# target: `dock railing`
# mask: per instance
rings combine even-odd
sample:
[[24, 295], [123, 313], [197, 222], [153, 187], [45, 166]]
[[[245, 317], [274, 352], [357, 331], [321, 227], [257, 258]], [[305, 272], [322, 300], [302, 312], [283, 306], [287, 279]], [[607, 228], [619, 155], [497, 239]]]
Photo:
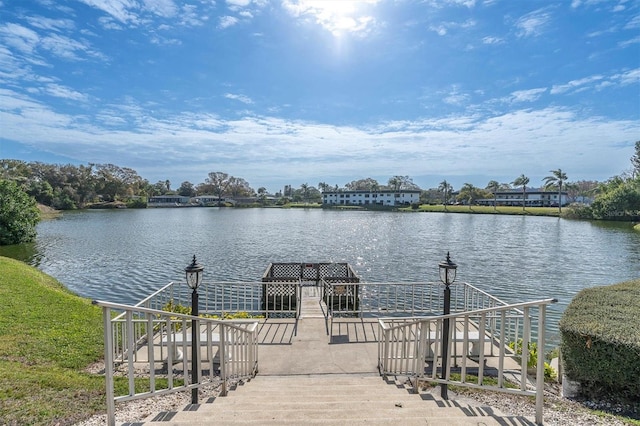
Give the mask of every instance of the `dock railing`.
[[[444, 301], [444, 285], [439, 282], [388, 282], [384, 283], [366, 282], [353, 283], [337, 279], [322, 279], [323, 296], [327, 305], [329, 334], [332, 334], [334, 320], [341, 318], [354, 318], [398, 316], [429, 316], [436, 315], [443, 311]], [[466, 282], [457, 282], [449, 286], [451, 290], [450, 312], [466, 312], [474, 310], [493, 308], [509, 304]], [[497, 325], [494, 318], [488, 317], [485, 326], [488, 331], [493, 332]]]
[[[228, 314], [244, 312], [252, 316], [261, 316], [268, 318], [273, 315], [289, 315], [295, 317], [299, 314], [300, 289], [299, 280], [290, 281], [282, 279], [265, 282], [204, 282], [198, 287], [199, 299], [199, 312], [222, 317]], [[192, 289], [184, 282], [171, 282], [136, 304], [134, 306], [162, 310], [178, 306], [190, 307]]]
[[[103, 311], [107, 413], [107, 425], [115, 425], [115, 403], [152, 397], [209, 386], [221, 385], [221, 394], [226, 396], [228, 384], [232, 381], [254, 377], [258, 369], [258, 322], [254, 320], [224, 320], [199, 317], [138, 306], [131, 306], [100, 301], [94, 301]], [[195, 367], [188, 356], [191, 352], [188, 348], [194, 344], [207, 349], [201, 351]], [[200, 332], [196, 334], [196, 342], [191, 342], [191, 322], [196, 321], [196, 326]], [[196, 383], [191, 381], [193, 368], [198, 371]], [[125, 390], [116, 393], [116, 388]]]
[[[379, 318], [378, 364], [381, 375], [405, 375], [410, 377], [416, 389], [424, 382], [455, 385], [536, 397], [536, 423], [542, 424], [544, 373], [544, 349], [537, 351], [535, 370], [535, 385], [529, 384], [527, 370], [529, 359], [528, 352], [534, 342], [538, 348], [545, 348], [546, 306], [556, 302], [555, 298], [537, 301], [492, 307], [440, 316], [416, 318]], [[442, 363], [443, 322], [446, 318], [452, 323], [448, 340], [450, 358], [445, 372], [438, 368]], [[516, 342], [523, 350], [521, 356], [509, 349], [509, 342]], [[451, 372], [453, 367], [460, 377], [452, 377]], [[487, 328], [488, 323], [493, 325], [492, 331]], [[517, 386], [507, 385], [516, 382]]]

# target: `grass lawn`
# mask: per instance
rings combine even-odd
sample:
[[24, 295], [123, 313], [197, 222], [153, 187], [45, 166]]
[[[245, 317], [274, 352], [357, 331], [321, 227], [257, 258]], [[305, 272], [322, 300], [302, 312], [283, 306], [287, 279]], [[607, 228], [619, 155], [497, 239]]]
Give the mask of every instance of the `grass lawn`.
[[[491, 214], [516, 215], [547, 216], [559, 216], [558, 209], [557, 207], [528, 207], [523, 211], [522, 206], [498, 206], [495, 210], [493, 206], [475, 206], [453, 205], [448, 205], [446, 208], [446, 212], [453, 213]], [[443, 205], [432, 205], [422, 204], [416, 211], [411, 208], [406, 208], [400, 209], [403, 211], [431, 212], [445, 212], [445, 206]]]
[[25, 264], [5, 257], [0, 257], [0, 300], [2, 304], [0, 311], [0, 378], [0, 424], [36, 425], [71, 424], [98, 412], [106, 412], [104, 377], [83, 372], [85, 367], [103, 357], [102, 313], [100, 309], [92, 305], [89, 300], [80, 298], [68, 291], [56, 280]]

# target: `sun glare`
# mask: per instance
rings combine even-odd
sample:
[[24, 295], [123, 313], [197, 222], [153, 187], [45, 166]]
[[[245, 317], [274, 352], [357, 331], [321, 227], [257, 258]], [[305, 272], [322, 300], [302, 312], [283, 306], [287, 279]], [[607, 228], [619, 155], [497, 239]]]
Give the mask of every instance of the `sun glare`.
[[376, 4], [380, 0], [351, 1], [347, 0], [301, 0], [296, 3], [289, 3], [295, 8], [297, 15], [310, 15], [314, 17], [317, 23], [337, 37], [347, 32], [351, 33], [366, 32], [375, 20], [372, 16], [367, 15], [367, 6]]

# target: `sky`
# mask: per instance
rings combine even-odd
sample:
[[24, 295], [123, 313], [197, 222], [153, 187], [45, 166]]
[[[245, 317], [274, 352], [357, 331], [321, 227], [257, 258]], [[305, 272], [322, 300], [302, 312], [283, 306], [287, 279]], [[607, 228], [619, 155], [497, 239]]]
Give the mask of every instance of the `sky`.
[[175, 189], [183, 182], [203, 183], [209, 172], [223, 172], [246, 179], [252, 187], [276, 192], [286, 185], [340, 185], [370, 177], [384, 184], [394, 175], [408, 176], [423, 189], [433, 188], [446, 179], [457, 189], [467, 182], [483, 188], [491, 180], [508, 183], [525, 173], [533, 187], [560, 167], [571, 180], [604, 180], [630, 169], [635, 141], [640, 140], [640, 3], [636, 0], [373, 0], [367, 1], [239, 0], [0, 0], [0, 158], [61, 164], [109, 163], [132, 168], [151, 183], [168, 180]]

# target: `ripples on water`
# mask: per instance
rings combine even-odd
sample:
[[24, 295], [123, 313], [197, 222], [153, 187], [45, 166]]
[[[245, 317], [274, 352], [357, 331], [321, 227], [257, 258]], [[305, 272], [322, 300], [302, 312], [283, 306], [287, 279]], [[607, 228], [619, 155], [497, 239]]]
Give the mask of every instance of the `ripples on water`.
[[349, 262], [364, 281], [438, 281], [438, 264], [449, 250], [458, 267], [458, 280], [468, 282], [508, 302], [516, 302], [552, 297], [560, 300], [550, 311], [551, 331], [569, 301], [582, 288], [609, 284], [640, 277], [640, 236], [625, 225], [561, 220], [556, 218], [432, 213], [402, 213], [355, 211], [328, 211], [317, 209], [247, 209], [186, 208], [166, 209], [69, 212], [60, 219], [42, 222], [38, 227], [38, 238], [35, 244], [5, 248], [0, 253], [25, 260], [58, 279], [75, 292], [85, 297], [124, 303], [136, 302], [169, 282], [183, 279], [183, 271], [194, 253], [205, 267], [205, 281], [258, 281], [270, 262]]

